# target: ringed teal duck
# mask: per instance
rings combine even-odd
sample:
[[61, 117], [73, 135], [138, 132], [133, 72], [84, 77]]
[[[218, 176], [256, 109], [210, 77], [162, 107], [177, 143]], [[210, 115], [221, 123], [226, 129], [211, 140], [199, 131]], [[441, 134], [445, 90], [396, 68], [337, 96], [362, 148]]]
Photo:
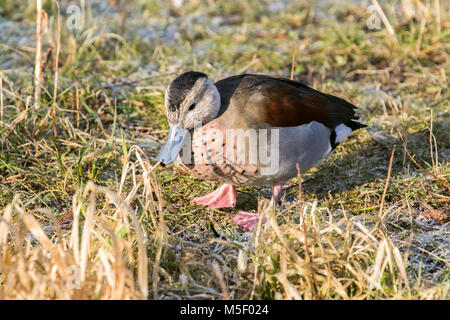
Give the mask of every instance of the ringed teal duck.
[[[193, 203], [213, 208], [235, 207], [236, 203], [236, 186], [258, 186], [271, 184], [273, 192], [270, 208], [276, 207], [282, 190], [282, 185], [297, 174], [297, 163], [301, 172], [305, 172], [327, 156], [353, 131], [367, 126], [357, 121], [355, 111], [356, 107], [343, 99], [317, 91], [301, 83], [287, 79], [261, 75], [244, 74], [230, 77], [214, 83], [203, 73], [190, 71], [179, 76], [170, 83], [165, 94], [166, 113], [170, 127], [168, 140], [158, 155], [158, 160], [166, 165], [171, 163], [180, 157], [183, 165], [195, 175], [203, 179], [225, 183], [220, 188], [205, 196], [194, 198]], [[247, 230], [254, 228], [260, 217], [259, 213], [240, 212], [232, 221]]]

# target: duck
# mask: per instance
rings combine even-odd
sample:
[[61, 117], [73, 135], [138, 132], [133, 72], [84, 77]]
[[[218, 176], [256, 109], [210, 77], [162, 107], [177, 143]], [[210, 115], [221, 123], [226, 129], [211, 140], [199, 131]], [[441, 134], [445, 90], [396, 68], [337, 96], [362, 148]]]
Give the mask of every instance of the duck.
[[[210, 209], [231, 208], [236, 206], [237, 186], [257, 186], [272, 185], [272, 196], [268, 209], [273, 209], [277, 207], [284, 185], [299, 172], [304, 173], [325, 158], [354, 131], [368, 126], [358, 121], [359, 117], [355, 115], [357, 107], [341, 98], [315, 90], [299, 82], [280, 77], [254, 74], [242, 74], [233, 76], [214, 82], [204, 73], [195, 71], [187, 71], [174, 79], [167, 87], [165, 93], [165, 106], [169, 129], [167, 141], [160, 151], [157, 158], [159, 163], [166, 166], [178, 159], [180, 164], [191, 173], [201, 179], [222, 183], [222, 186], [207, 195], [193, 198], [192, 202]], [[245, 230], [253, 230], [261, 218], [261, 213], [240, 211], [233, 219], [233, 223]]]

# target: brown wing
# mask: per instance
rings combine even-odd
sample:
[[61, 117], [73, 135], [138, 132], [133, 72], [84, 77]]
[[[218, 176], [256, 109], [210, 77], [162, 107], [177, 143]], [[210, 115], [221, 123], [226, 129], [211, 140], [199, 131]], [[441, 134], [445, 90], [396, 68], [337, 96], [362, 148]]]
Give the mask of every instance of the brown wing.
[[240, 97], [241, 104], [245, 106], [247, 114], [253, 114], [256, 119], [260, 122], [279, 127], [296, 126], [314, 121], [320, 122], [333, 130], [337, 125], [350, 121], [354, 116], [356, 107], [342, 99], [326, 94], [324, 94], [300, 83], [286, 79], [255, 75], [241, 75], [222, 80], [216, 83], [222, 96], [222, 104], [227, 103], [232, 94], [237, 93]]

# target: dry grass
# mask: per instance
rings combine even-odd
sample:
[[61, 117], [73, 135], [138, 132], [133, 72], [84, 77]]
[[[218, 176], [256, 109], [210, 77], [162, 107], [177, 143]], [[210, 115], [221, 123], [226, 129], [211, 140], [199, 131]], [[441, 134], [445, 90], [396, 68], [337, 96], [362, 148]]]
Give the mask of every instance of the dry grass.
[[[424, 299], [444, 299], [448, 297], [449, 285], [422, 288], [412, 284], [406, 272], [407, 258], [386, 234], [384, 226], [375, 215], [362, 223], [360, 215], [349, 217], [345, 211], [338, 217], [326, 208], [319, 208], [317, 201], [304, 203], [301, 199], [282, 212], [268, 213], [266, 224], [260, 223], [254, 233], [235, 234], [232, 241], [225, 234], [218, 238], [196, 242], [186, 240], [169, 231], [164, 220], [163, 200], [153, 167], [141, 149], [133, 146], [126, 157], [136, 157], [134, 162], [128, 160], [124, 165], [118, 191], [114, 191], [88, 182], [85, 188], [74, 194], [71, 209], [58, 220], [50, 210], [41, 208], [26, 211], [18, 196], [2, 211], [0, 227], [0, 299], [123, 299], [170, 298], [243, 299], [262, 298], [289, 299], [410, 299], [414, 297]], [[61, 220], [73, 223], [69, 231], [61, 224]]]
[[[135, 200], [135, 192], [140, 191], [146, 215], [151, 215], [161, 232], [166, 232], [163, 228], [164, 223], [154, 216], [153, 200], [148, 200], [153, 190], [151, 172], [148, 167], [144, 167], [144, 177], [140, 182], [133, 185], [134, 192], [130, 192], [125, 199], [110, 189], [88, 182], [85, 188], [73, 195], [72, 207], [63, 216], [67, 222], [73, 221], [71, 230], [62, 229], [61, 223], [49, 209], [40, 208], [26, 212], [19, 198], [15, 198], [2, 212], [0, 227], [0, 281], [1, 285], [0, 298], [7, 299], [146, 299], [148, 295], [148, 273], [147, 238], [136, 214], [130, 203]], [[48, 221], [47, 228], [41, 226], [44, 221]], [[154, 267], [158, 269], [156, 261]]]

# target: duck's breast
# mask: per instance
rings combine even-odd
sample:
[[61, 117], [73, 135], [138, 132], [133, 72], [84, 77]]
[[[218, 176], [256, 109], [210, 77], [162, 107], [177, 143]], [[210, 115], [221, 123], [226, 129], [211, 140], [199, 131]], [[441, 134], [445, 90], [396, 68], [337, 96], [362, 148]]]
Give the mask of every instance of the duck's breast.
[[203, 179], [238, 185], [249, 185], [253, 186], [285, 182], [297, 174], [296, 164], [299, 163], [301, 171], [304, 172], [319, 162], [331, 151], [330, 140], [330, 130], [322, 124], [315, 122], [294, 127], [261, 127], [257, 129], [251, 128], [227, 128], [219, 121], [215, 120], [192, 132], [185, 142], [187, 146], [183, 151], [182, 161], [193, 174]]

